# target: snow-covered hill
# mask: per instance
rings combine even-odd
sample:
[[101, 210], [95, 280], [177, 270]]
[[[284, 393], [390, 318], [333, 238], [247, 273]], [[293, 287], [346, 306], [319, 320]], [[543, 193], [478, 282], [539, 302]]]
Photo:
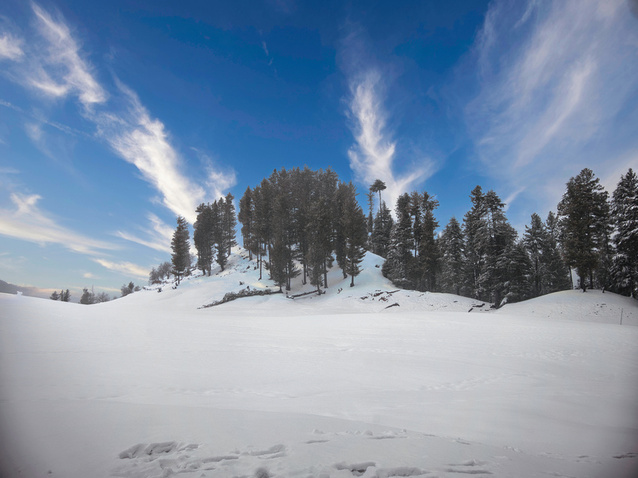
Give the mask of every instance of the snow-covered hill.
[[[581, 477], [635, 477], [638, 467], [638, 326], [636, 301], [597, 291], [559, 293], [485, 313], [489, 306], [452, 295], [398, 291], [380, 275], [380, 259], [369, 254], [354, 288], [334, 269], [325, 294], [288, 298], [283, 294], [245, 298], [210, 308], [200, 308], [233, 291], [275, 288], [268, 280], [259, 281], [256, 267], [238, 249], [226, 271], [186, 280], [178, 287], [142, 291], [112, 302], [88, 306], [0, 294], [0, 475], [10, 477], [139, 477], [298, 476], [302, 477], [395, 476], [454, 477], [466, 475], [514, 477], [576, 476]], [[289, 296], [312, 290], [297, 280]]]

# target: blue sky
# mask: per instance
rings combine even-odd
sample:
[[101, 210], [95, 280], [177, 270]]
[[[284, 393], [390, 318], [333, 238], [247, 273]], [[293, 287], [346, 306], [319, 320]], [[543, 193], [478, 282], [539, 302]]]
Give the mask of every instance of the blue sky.
[[115, 293], [128, 281], [145, 284], [150, 268], [170, 258], [170, 239], [178, 213], [194, 221], [195, 207], [231, 191], [238, 200], [245, 190], [280, 167], [333, 168], [343, 180], [355, 182], [361, 194], [378, 177], [387, 183], [384, 199], [390, 203], [402, 192], [425, 189], [441, 201], [436, 215], [443, 228], [451, 216], [461, 219], [470, 206], [469, 193], [476, 185], [495, 190], [507, 204], [509, 221], [521, 232], [534, 211], [545, 217], [558, 203], [567, 181], [585, 167], [592, 168], [610, 192], [629, 167], [638, 168], [638, 8], [632, 0], [610, 0], [397, 2], [371, 1], [302, 2], [289, 0], [197, 2], [187, 1], [36, 2], [5, 0], [0, 6], [0, 280], [45, 289], [71, 288], [77, 301], [82, 286]]

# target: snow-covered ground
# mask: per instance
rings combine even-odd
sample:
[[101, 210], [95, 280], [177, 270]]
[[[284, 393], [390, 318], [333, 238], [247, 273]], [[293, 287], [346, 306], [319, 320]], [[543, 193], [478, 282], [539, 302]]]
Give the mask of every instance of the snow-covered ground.
[[[305, 477], [394, 476], [456, 477], [467, 475], [511, 477], [632, 477], [638, 475], [638, 307], [636, 301], [609, 293], [568, 291], [491, 311], [479, 302], [451, 295], [398, 291], [380, 275], [380, 259], [369, 254], [354, 288], [335, 269], [326, 295], [288, 298], [283, 294], [245, 298], [214, 307], [202, 308], [233, 290], [276, 288], [267, 281], [258, 281], [258, 270], [238, 251], [227, 270], [210, 278], [197, 277], [186, 280], [177, 288], [143, 291], [112, 302], [90, 306], [0, 294], [0, 477], [166, 477], [174, 474], [188, 478], [239, 476]], [[297, 281], [290, 296], [312, 290]]]

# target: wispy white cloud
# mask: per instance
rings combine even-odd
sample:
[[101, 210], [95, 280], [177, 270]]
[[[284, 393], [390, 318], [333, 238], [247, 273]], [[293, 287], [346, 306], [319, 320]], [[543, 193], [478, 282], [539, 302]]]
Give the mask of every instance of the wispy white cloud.
[[14, 38], [11, 34], [5, 33], [0, 36], [0, 61], [5, 60], [17, 61], [21, 59], [24, 55], [22, 47], [23, 40], [18, 38]]
[[[474, 141], [482, 169], [501, 182], [506, 193], [521, 197], [531, 194], [541, 198], [547, 208], [554, 208], [568, 178], [575, 175], [585, 166], [603, 172], [614, 167], [616, 158], [638, 148], [638, 139], [626, 125], [638, 122], [638, 31], [635, 18], [629, 13], [626, 0], [570, 0], [546, 2], [516, 2], [498, 0], [492, 2], [475, 45], [474, 56], [479, 74], [480, 92], [466, 107], [468, 126]], [[519, 194], [527, 186], [528, 193]]]
[[46, 94], [54, 97], [65, 96], [71, 92], [77, 94], [81, 103], [86, 107], [99, 103], [104, 103], [107, 98], [106, 92], [94, 77], [90, 65], [80, 55], [80, 49], [66, 24], [61, 20], [54, 19], [50, 14], [35, 3], [31, 5], [38, 20], [37, 25], [39, 33], [46, 39], [47, 49], [42, 52], [43, 56], [38, 67], [34, 69], [31, 84]]
[[387, 126], [386, 111], [383, 104], [383, 86], [380, 73], [375, 69], [370, 69], [354, 75], [350, 82], [350, 91], [351, 95], [348, 105], [352, 131], [355, 139], [355, 143], [348, 152], [351, 167], [359, 181], [367, 185], [372, 184], [377, 178], [385, 182], [387, 189], [385, 194], [388, 205], [392, 210], [398, 196], [421, 181], [427, 179], [434, 171], [434, 164], [428, 157], [416, 158], [415, 165], [411, 170], [399, 175], [394, 164], [396, 157], [397, 144]]
[[153, 214], [149, 214], [148, 219], [150, 223], [150, 228], [143, 229], [143, 232], [146, 238], [140, 237], [138, 235], [123, 231], [117, 231], [116, 235], [121, 238], [153, 249], [162, 252], [171, 253], [171, 242], [174, 229], [163, 222], [160, 218]]
[[209, 195], [212, 199], [217, 199], [225, 195], [228, 190], [237, 184], [237, 178], [234, 169], [222, 169], [212, 157], [204, 151], [195, 147], [190, 147], [191, 151], [193, 151], [199, 160], [202, 167], [206, 173], [205, 189], [210, 192]]
[[192, 181], [181, 172], [184, 168], [181, 158], [171, 144], [168, 134], [163, 123], [151, 117], [134, 92], [120, 84], [120, 89], [128, 100], [129, 108], [126, 116], [115, 119], [110, 115], [100, 117], [100, 134], [123, 159], [137, 167], [144, 179], [156, 188], [162, 194], [162, 204], [176, 214], [184, 216], [192, 224], [196, 217], [195, 208], [206, 198], [206, 192], [203, 187]]
[[[118, 101], [108, 102], [109, 94], [96, 78], [92, 66], [86, 61], [78, 43], [62, 17], [50, 13], [33, 2], [32, 6], [39, 35], [29, 42], [28, 61], [13, 74], [14, 80], [32, 86], [46, 96], [55, 98], [74, 97], [84, 106], [83, 116], [97, 126], [98, 136], [108, 144], [119, 157], [132, 164], [140, 171], [142, 178], [153, 186], [161, 195], [160, 203], [176, 214], [184, 216], [192, 223], [195, 219], [195, 209], [198, 204], [206, 200], [210, 190], [214, 196], [235, 184], [234, 171], [225, 172], [207, 165], [207, 179], [201, 182], [192, 181], [184, 172], [186, 168], [182, 157], [172, 144], [170, 136], [164, 124], [158, 118], [153, 118], [134, 92], [116, 80]], [[38, 118], [38, 122], [28, 121], [27, 132], [37, 146], [43, 148], [42, 124], [48, 124], [66, 133], [77, 134], [77, 132], [57, 123], [50, 122], [43, 118]], [[15, 108], [9, 103], [2, 101], [2, 105]]]
[[15, 209], [0, 209], [0, 234], [11, 237], [43, 245], [50, 243], [58, 244], [74, 252], [83, 254], [94, 255], [106, 250], [113, 250], [117, 247], [107, 242], [94, 239], [58, 224], [46, 213], [37, 206], [42, 196], [35, 194], [27, 195], [12, 193], [10, 197]]
[[104, 259], [99, 258], [95, 258], [94, 261], [103, 267], [109, 270], [120, 273], [125, 276], [133, 276], [139, 278], [147, 279], [150, 271], [148, 269], [133, 263], [127, 262], [115, 262]]

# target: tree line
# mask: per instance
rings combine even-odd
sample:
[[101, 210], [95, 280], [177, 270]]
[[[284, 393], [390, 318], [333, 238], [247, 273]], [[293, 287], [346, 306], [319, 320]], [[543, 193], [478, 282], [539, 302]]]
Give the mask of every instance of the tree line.
[[[475, 298], [500, 305], [578, 286], [583, 289], [596, 287], [636, 297], [638, 285], [638, 180], [631, 169], [622, 177], [611, 199], [591, 170], [585, 168], [568, 182], [556, 213], [550, 212], [545, 221], [534, 213], [521, 238], [505, 217], [505, 204], [493, 190], [484, 192], [479, 185], [470, 193], [471, 207], [460, 222], [453, 216], [439, 234], [435, 211], [440, 203], [426, 192], [403, 193], [398, 199], [394, 209], [396, 221], [382, 197], [384, 182], [378, 179], [369, 188], [367, 217], [357, 200], [357, 192], [352, 183], [343, 183], [332, 169], [314, 171], [307, 168], [278, 169], [254, 188], [248, 187], [239, 202], [239, 212], [236, 219], [232, 194], [198, 208], [193, 237], [197, 255], [197, 268], [210, 276], [213, 259], [224, 270], [235, 239], [236, 220], [240, 223], [244, 246], [251, 259], [256, 258], [262, 280], [264, 269], [279, 287], [290, 291], [292, 278], [300, 276], [303, 284], [310, 282], [319, 292], [328, 286], [328, 271], [336, 260], [345, 278], [350, 274], [352, 287], [366, 249], [384, 258], [383, 274], [399, 287], [424, 291], [447, 292]], [[191, 268], [188, 223], [180, 216], [172, 242], [172, 271], [178, 282]], [[151, 281], [157, 280], [158, 272], [153, 269]], [[373, 212], [376, 194], [379, 208]]]

